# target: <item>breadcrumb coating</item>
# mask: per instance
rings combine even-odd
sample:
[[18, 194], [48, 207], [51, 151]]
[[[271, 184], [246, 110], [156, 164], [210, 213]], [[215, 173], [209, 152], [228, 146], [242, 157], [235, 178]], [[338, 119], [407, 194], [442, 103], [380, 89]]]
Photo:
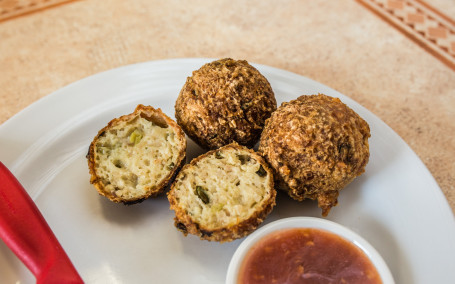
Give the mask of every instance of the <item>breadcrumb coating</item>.
[[233, 142], [249, 147], [253, 147], [260, 137], [265, 121], [277, 107], [273, 91], [267, 79], [246, 61], [226, 58], [203, 65], [199, 70], [193, 71], [192, 76], [188, 77], [177, 99], [175, 106], [175, 115], [178, 123], [189, 137], [204, 148], [215, 149]]
[[336, 205], [339, 191], [364, 172], [365, 167], [369, 159], [369, 148], [368, 139], [370, 135], [369, 125], [356, 113], [337, 98], [330, 97], [322, 94], [316, 95], [304, 95], [292, 101], [284, 103], [277, 109], [267, 121], [260, 140], [259, 152], [263, 155], [274, 170], [277, 185], [293, 198], [300, 201], [307, 199], [317, 200], [323, 216], [327, 216], [331, 208]]

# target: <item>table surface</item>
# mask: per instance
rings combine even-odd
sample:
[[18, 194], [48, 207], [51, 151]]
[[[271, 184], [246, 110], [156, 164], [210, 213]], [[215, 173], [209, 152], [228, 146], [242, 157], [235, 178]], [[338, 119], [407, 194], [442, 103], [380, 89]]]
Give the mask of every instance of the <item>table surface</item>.
[[[20, 14], [24, 1], [0, 0], [0, 123], [4, 122], [37, 100], [73, 82], [96, 73], [129, 64], [161, 59], [199, 57], [218, 58], [229, 57], [289, 70], [320, 82], [352, 98], [374, 113], [400, 135], [422, 160], [435, 178], [455, 213], [455, 64], [451, 63], [455, 54], [455, 0], [433, 0], [430, 7], [422, 0], [356, 0], [335, 1], [329, 0], [304, 1], [290, 0], [277, 2], [260, 0], [246, 1], [233, 0], [223, 1], [151, 1], [147, 0], [125, 1], [116, 0], [98, 1], [28, 1], [29, 10]], [[417, 23], [419, 15], [424, 15], [427, 22], [442, 19], [439, 23], [431, 23], [429, 36], [418, 29], [426, 27]], [[7, 13], [15, 10], [12, 17], [1, 17]], [[405, 8], [412, 12], [401, 15]], [[435, 52], [432, 44], [440, 45]], [[414, 19], [417, 24], [406, 22]], [[400, 20], [394, 23], [393, 16]]]

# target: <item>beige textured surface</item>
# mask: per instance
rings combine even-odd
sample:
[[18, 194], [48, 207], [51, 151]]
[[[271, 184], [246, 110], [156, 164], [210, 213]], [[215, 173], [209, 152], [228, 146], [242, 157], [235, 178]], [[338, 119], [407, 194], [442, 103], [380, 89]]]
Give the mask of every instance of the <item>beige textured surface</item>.
[[[437, 180], [455, 213], [455, 73], [402, 34], [353, 0], [281, 1], [279, 5], [274, 1], [150, 1], [144, 0], [130, 1], [111, 0], [107, 1], [77, 1], [5, 21], [0, 23], [0, 124], [36, 100], [70, 83], [96, 73], [127, 64], [159, 59], [189, 57], [231, 57], [285, 69], [311, 78], [329, 86], [354, 99], [377, 115], [401, 136], [420, 157]], [[431, 3], [455, 19], [455, 0], [438, 0]]]

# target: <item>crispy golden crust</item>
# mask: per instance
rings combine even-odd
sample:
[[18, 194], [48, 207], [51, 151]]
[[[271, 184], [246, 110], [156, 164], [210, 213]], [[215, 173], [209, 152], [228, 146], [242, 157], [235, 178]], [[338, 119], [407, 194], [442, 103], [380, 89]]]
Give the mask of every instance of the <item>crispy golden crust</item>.
[[[266, 217], [272, 210], [275, 205], [276, 193], [274, 186], [273, 172], [263, 158], [254, 151], [241, 146], [234, 142], [219, 149], [210, 151], [192, 160], [189, 164], [185, 165], [177, 176], [174, 183], [171, 185], [171, 189], [167, 194], [170, 204], [170, 209], [175, 211], [174, 226], [185, 235], [190, 234], [198, 236], [203, 240], [223, 242], [229, 242], [246, 236], [255, 230], [263, 222]], [[269, 198], [263, 203], [261, 207], [256, 208], [255, 212], [246, 219], [242, 220], [238, 220], [236, 224], [228, 226], [219, 227], [214, 229], [209, 228], [204, 224], [196, 222], [188, 213], [186, 209], [181, 207], [175, 193], [177, 181], [187, 168], [195, 168], [198, 162], [211, 156], [218, 151], [222, 151], [229, 148], [241, 149], [250, 153], [251, 157], [259, 162], [270, 177], [268, 185], [271, 193]]]
[[241, 145], [252, 147], [257, 141], [263, 128], [265, 121], [277, 107], [273, 91], [267, 79], [245, 60], [238, 61], [228, 58], [219, 60], [206, 64], [199, 69], [193, 72], [192, 77], [188, 77], [186, 82], [181, 91], [175, 105], [175, 115], [178, 123], [189, 137], [204, 148], [215, 149], [235, 141]]
[[285, 190], [293, 198], [300, 201], [306, 199], [318, 200], [318, 204], [326, 217], [331, 207], [336, 205], [339, 191], [352, 181], [356, 177], [363, 173], [369, 158], [369, 144], [370, 130], [368, 124], [356, 113], [338, 99], [320, 94], [318, 95], [302, 96], [295, 100], [281, 105], [267, 121], [260, 140], [259, 152], [264, 156], [274, 170], [276, 181], [281, 189]]
[[[146, 106], [139, 104], [133, 113], [116, 118], [110, 121], [107, 126], [100, 130], [91, 143], [87, 155], [88, 164], [90, 176], [90, 183], [94, 185], [100, 195], [107, 197], [110, 200], [117, 203], [132, 204], [138, 203], [150, 197], [155, 197], [164, 191], [166, 187], [170, 183], [186, 161], [186, 138], [184, 133], [177, 123], [170, 118], [159, 109], [155, 109], [150, 106]], [[105, 189], [102, 179], [97, 175], [96, 150], [96, 143], [99, 137], [101, 136], [112, 127], [122, 121], [130, 121], [136, 117], [137, 115], [158, 125], [169, 127], [173, 129], [181, 146], [177, 159], [178, 163], [171, 169], [167, 175], [159, 184], [150, 186], [140, 198], [130, 199], [126, 200]]]

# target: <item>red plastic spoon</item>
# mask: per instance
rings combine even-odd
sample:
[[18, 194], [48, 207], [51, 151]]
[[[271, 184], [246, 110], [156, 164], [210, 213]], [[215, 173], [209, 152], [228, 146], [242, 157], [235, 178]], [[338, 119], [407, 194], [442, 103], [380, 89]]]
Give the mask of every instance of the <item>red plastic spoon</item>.
[[28, 194], [18, 181], [6, 167], [0, 161], [0, 237], [35, 276], [38, 283], [84, 283], [40, 212]]

